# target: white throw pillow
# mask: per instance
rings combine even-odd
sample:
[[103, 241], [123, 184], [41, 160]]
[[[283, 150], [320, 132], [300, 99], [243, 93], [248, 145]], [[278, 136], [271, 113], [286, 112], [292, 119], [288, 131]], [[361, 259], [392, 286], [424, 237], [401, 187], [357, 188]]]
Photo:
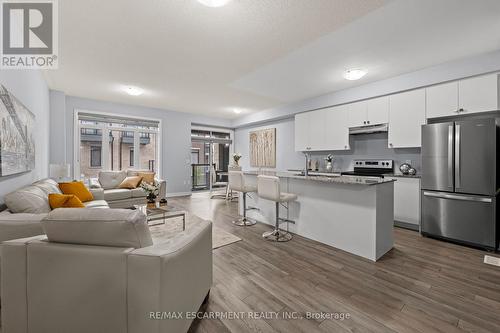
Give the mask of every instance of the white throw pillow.
[[5, 195], [4, 200], [9, 210], [13, 213], [29, 213], [36, 214], [47, 213], [51, 211], [51, 209], [48, 200], [48, 194], [38, 186], [29, 185]]
[[118, 187], [127, 176], [127, 172], [125, 171], [100, 171], [98, 177], [99, 183], [100, 183], [103, 189], [113, 189], [118, 188]]

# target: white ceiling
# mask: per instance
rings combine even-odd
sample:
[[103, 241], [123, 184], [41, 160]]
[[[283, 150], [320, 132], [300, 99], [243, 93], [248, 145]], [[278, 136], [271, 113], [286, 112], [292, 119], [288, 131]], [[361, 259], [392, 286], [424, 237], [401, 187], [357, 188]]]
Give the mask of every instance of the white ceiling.
[[[492, 0], [234, 0], [222, 8], [204, 7], [195, 0], [66, 0], [59, 1], [60, 21], [60, 69], [47, 72], [50, 87], [70, 95], [228, 118], [236, 117], [231, 108], [244, 109], [242, 115], [275, 107], [302, 99], [397, 75], [451, 60], [500, 49], [500, 1]], [[343, 70], [360, 66], [370, 72], [356, 83], [342, 79]], [[134, 85], [145, 89], [144, 95], [137, 97], [128, 96], [120, 90], [122, 85]]]

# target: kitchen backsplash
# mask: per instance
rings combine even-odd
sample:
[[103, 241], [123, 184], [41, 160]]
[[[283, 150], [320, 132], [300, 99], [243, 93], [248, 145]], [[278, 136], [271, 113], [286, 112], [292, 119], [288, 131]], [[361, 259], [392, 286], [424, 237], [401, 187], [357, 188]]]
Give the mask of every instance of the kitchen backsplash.
[[420, 174], [421, 166], [421, 152], [420, 148], [414, 148], [394, 149], [388, 148], [388, 137], [387, 133], [376, 133], [372, 134], [350, 135], [350, 144], [351, 150], [347, 151], [315, 152], [311, 152], [311, 160], [319, 160], [320, 170], [324, 170], [325, 166], [324, 157], [331, 153], [334, 157], [333, 168], [334, 171], [345, 171], [353, 169], [353, 160], [358, 159], [390, 159], [394, 160], [395, 172], [399, 173], [399, 166], [403, 163], [410, 161], [412, 166], [417, 169], [417, 174]]

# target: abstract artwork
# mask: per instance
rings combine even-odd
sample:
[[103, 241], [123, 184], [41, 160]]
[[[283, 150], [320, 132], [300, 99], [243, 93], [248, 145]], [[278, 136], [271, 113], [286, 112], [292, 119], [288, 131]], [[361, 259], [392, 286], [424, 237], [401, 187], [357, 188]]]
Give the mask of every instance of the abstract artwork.
[[35, 124], [35, 116], [14, 96], [2, 85], [0, 85], [0, 177], [11, 175], [33, 170], [35, 166], [35, 142], [33, 137], [33, 133]]
[[263, 167], [276, 168], [276, 129], [274, 128], [260, 130], [249, 132], [250, 154], [250, 165], [253, 167]]

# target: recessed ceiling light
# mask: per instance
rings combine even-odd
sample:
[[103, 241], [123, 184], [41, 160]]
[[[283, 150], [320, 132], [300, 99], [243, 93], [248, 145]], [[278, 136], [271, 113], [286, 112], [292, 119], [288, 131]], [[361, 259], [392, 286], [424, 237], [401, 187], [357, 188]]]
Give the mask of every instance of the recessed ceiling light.
[[221, 7], [225, 5], [232, 0], [199, 0], [197, 1], [201, 3], [204, 5], [211, 7]]
[[349, 69], [351, 70], [346, 70], [344, 74], [344, 78], [348, 80], [358, 80], [365, 76], [367, 73], [366, 71], [359, 69]]
[[124, 88], [123, 86], [123, 91], [124, 91], [128, 94], [132, 96], [138, 96], [143, 94], [143, 89], [133, 86], [125, 86]]

